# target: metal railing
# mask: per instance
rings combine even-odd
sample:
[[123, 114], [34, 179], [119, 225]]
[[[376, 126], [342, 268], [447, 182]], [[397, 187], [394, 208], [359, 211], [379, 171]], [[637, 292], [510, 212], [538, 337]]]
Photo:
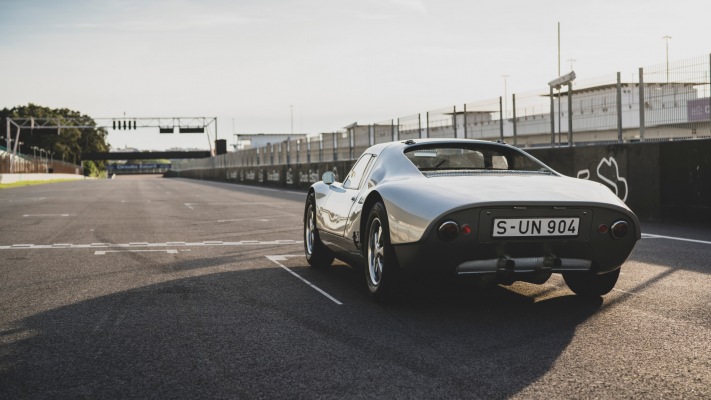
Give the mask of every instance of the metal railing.
[[76, 174], [82, 174], [82, 169], [80, 166], [62, 161], [58, 161], [48, 157], [38, 157], [19, 153], [15, 155], [7, 151], [5, 147], [0, 146], [0, 173], [35, 173], [53, 173]]
[[599, 143], [617, 143], [643, 141], [686, 140], [711, 138], [711, 54], [680, 61], [643, 68], [624, 74], [619, 72], [602, 76], [575, 80], [568, 86], [552, 88], [546, 87], [536, 90], [511, 94], [509, 98], [500, 97], [447, 107], [366, 125], [354, 124], [338, 132], [324, 133], [307, 138], [297, 146], [283, 144], [239, 151], [228, 159], [223, 156], [223, 160], [194, 160], [175, 162], [173, 169], [211, 168], [216, 163], [226, 166], [268, 165], [343, 161], [356, 158], [369, 146], [390, 141], [420, 138], [462, 138], [505, 141], [519, 147], [576, 146]]

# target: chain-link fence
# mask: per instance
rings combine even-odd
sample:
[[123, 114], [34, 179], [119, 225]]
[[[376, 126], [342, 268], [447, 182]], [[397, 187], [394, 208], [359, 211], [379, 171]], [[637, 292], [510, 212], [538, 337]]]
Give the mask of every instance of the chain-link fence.
[[[580, 146], [598, 143], [618, 143], [644, 141], [711, 139], [711, 54], [690, 59], [595, 77], [580, 77], [557, 87], [545, 86], [537, 90], [508, 94], [496, 98], [442, 108], [367, 125], [353, 124], [342, 131], [309, 137], [298, 144], [291, 142], [238, 152], [234, 165], [260, 165], [315, 162], [343, 161], [356, 158], [369, 146], [390, 141], [423, 138], [459, 138], [506, 141], [520, 147]], [[210, 164], [201, 160], [187, 163], [178, 163], [177, 168], [204, 165]]]
[[422, 129], [421, 114], [416, 114], [412, 115], [398, 118], [397, 123], [398, 140], [419, 139], [422, 134]]
[[470, 139], [493, 140], [498, 140], [503, 138], [507, 132], [504, 128], [507, 121], [503, 120], [502, 115], [502, 98], [495, 98], [472, 103], [468, 103], [463, 106], [461, 115], [458, 115], [458, 120], [462, 126], [462, 137]]

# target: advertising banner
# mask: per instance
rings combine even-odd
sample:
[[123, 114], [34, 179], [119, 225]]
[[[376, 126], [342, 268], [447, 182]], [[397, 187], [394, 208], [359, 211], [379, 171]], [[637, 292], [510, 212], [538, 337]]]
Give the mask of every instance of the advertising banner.
[[709, 121], [711, 114], [711, 102], [709, 98], [700, 98], [702, 99], [691, 100], [687, 102], [688, 121], [691, 122]]

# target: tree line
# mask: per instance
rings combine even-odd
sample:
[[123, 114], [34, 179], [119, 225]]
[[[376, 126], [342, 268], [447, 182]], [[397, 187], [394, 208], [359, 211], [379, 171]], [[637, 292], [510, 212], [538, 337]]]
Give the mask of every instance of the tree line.
[[[109, 147], [107, 140], [108, 132], [103, 127], [98, 127], [95, 121], [90, 117], [79, 112], [65, 108], [54, 109], [37, 105], [31, 103], [25, 106], [19, 106], [0, 109], [0, 136], [7, 138], [10, 132], [13, 144], [17, 133], [17, 128], [11, 124], [9, 133], [6, 118], [57, 118], [60, 124], [90, 126], [95, 128], [63, 128], [58, 132], [54, 130], [37, 129], [31, 130], [23, 127], [19, 141], [23, 144], [18, 148], [21, 153], [29, 155], [34, 153], [33, 147], [40, 148], [53, 154], [54, 159], [77, 164], [83, 152], [109, 152]], [[93, 174], [105, 170], [105, 161], [92, 162], [86, 161], [83, 166]], [[0, 146], [5, 147], [7, 142], [4, 138], [0, 143]]]

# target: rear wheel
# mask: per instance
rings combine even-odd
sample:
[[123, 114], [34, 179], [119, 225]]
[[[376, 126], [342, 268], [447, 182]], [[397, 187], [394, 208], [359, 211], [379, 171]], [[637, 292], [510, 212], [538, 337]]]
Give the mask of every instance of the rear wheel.
[[366, 229], [366, 246], [364, 246], [364, 253], [366, 264], [365, 273], [367, 286], [371, 295], [374, 299], [379, 301], [384, 300], [390, 297], [394, 294], [399, 278], [400, 272], [390, 240], [389, 226], [385, 209], [382, 203], [376, 203], [370, 212]]
[[304, 243], [305, 255], [308, 263], [313, 267], [323, 267], [330, 266], [334, 259], [332, 252], [322, 243], [319, 234], [316, 224], [316, 207], [313, 192], [307, 198], [305, 215], [304, 220]]
[[592, 272], [573, 272], [563, 273], [563, 277], [568, 287], [575, 293], [582, 296], [601, 296], [610, 292], [614, 287], [618, 279], [620, 272], [620, 267], [614, 271], [599, 275]]

